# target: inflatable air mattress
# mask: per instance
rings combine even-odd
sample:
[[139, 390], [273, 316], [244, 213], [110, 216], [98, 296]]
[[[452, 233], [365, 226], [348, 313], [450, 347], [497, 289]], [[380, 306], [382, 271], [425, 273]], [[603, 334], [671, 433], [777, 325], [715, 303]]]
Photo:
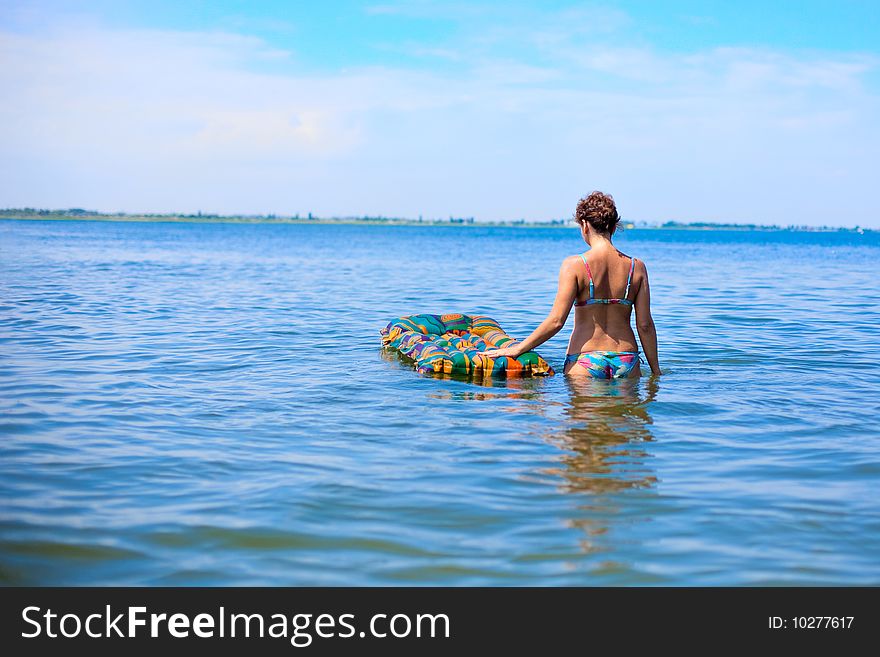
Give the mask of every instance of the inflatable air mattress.
[[447, 314], [443, 315], [419, 314], [395, 319], [380, 331], [382, 342], [385, 347], [396, 350], [414, 362], [417, 370], [422, 373], [467, 375], [479, 377], [489, 377], [546, 376], [555, 374], [549, 364], [535, 352], [527, 352], [516, 358], [502, 357], [493, 359], [482, 354], [486, 350], [511, 346], [518, 344], [492, 318], [480, 315]]

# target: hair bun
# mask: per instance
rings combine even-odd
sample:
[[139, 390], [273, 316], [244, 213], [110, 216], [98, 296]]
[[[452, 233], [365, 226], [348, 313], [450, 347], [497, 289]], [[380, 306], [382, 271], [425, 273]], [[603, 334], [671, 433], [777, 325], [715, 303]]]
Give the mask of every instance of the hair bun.
[[579, 200], [575, 214], [575, 221], [581, 224], [588, 222], [598, 232], [610, 234], [614, 232], [620, 220], [613, 197], [600, 191], [594, 191], [589, 195]]

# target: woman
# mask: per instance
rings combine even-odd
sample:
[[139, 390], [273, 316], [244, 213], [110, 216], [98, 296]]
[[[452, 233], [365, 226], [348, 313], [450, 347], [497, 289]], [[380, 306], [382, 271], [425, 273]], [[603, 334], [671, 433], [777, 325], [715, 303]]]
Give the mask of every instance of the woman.
[[638, 346], [630, 323], [631, 309], [635, 307], [637, 328], [644, 353], [653, 374], [660, 375], [655, 325], [651, 316], [648, 277], [644, 263], [619, 252], [613, 245], [611, 239], [619, 221], [619, 216], [612, 196], [599, 192], [594, 192], [578, 202], [575, 217], [583, 238], [590, 248], [585, 254], [566, 258], [561, 266], [557, 296], [549, 315], [529, 337], [512, 347], [486, 351], [489, 357], [516, 357], [541, 345], [562, 330], [573, 304], [575, 308], [575, 323], [569, 343], [564, 372], [575, 376], [599, 378], [635, 378], [641, 376]]

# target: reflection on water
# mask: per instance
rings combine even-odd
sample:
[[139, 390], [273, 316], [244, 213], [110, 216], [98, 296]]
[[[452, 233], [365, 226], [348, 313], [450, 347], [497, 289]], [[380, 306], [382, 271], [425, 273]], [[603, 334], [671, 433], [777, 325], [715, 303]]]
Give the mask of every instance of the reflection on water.
[[644, 394], [641, 381], [612, 381], [566, 378], [571, 402], [564, 412], [568, 418], [558, 435], [551, 434], [551, 440], [566, 452], [561, 459], [565, 467], [554, 471], [565, 480], [564, 490], [600, 493], [631, 488], [646, 488], [656, 483], [656, 475], [644, 464], [649, 455], [640, 445], [653, 440], [650, 428], [652, 422], [648, 407], [659, 391], [659, 384], [654, 376], [644, 382]]
[[579, 542], [584, 553], [605, 551], [608, 542], [598, 543], [597, 538], [606, 534], [614, 523], [614, 517], [620, 514], [620, 497], [613, 494], [630, 489], [648, 489], [657, 483], [656, 473], [647, 465], [652, 455], [642, 445], [653, 440], [649, 405], [657, 396], [660, 387], [656, 377], [634, 380], [609, 381], [565, 376], [570, 400], [564, 411], [566, 418], [559, 431], [550, 434], [547, 438], [562, 450], [558, 467], [546, 468], [544, 473], [561, 479], [560, 491], [582, 497], [576, 504], [576, 512], [568, 524], [583, 531], [586, 536]]
[[[468, 376], [423, 375], [429, 379], [460, 380], [469, 384], [467, 390], [444, 390], [427, 394], [429, 398], [463, 402], [503, 400], [516, 400], [516, 404], [505, 407], [504, 412], [531, 416], [545, 415], [548, 406], [559, 406], [564, 420], [553, 425], [553, 430], [538, 433], [536, 437], [553, 445], [561, 452], [552, 467], [538, 467], [538, 475], [558, 482], [556, 489], [576, 499], [573, 516], [566, 521], [567, 526], [581, 530], [586, 536], [579, 542], [583, 553], [608, 551], [607, 541], [598, 544], [596, 538], [607, 534], [621, 508], [620, 492], [632, 489], [650, 489], [659, 482], [656, 473], [649, 465], [651, 455], [644, 445], [655, 440], [650, 429], [653, 422], [649, 409], [660, 389], [659, 379], [654, 376], [610, 381], [558, 375], [555, 379], [563, 381], [568, 396], [561, 401], [551, 399], [541, 388], [541, 381], [529, 378], [500, 378], [474, 379]], [[399, 362], [403, 367], [411, 367], [411, 361], [403, 357], [395, 358], [394, 353], [383, 349], [383, 359]], [[492, 392], [484, 391], [485, 388], [497, 388]]]

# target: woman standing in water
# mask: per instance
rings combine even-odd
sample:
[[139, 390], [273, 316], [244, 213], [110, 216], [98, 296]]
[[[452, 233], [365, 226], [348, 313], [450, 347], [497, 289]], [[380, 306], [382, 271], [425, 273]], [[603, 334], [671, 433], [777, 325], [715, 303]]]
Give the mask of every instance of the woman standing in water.
[[[660, 375], [655, 324], [651, 315], [647, 269], [643, 262], [620, 252], [612, 245], [612, 237], [620, 220], [613, 198], [601, 192], [594, 192], [578, 202], [575, 217], [583, 238], [590, 248], [583, 254], [566, 258], [560, 269], [558, 292], [550, 314], [529, 337], [512, 347], [486, 351], [489, 357], [516, 357], [539, 346], [558, 333], [564, 325], [574, 304], [575, 308], [575, 322], [567, 351], [564, 372], [571, 375], [607, 379], [640, 377], [639, 351], [631, 325], [631, 309], [635, 307], [638, 334], [652, 374]], [[618, 297], [614, 296], [615, 292], [623, 293]]]

